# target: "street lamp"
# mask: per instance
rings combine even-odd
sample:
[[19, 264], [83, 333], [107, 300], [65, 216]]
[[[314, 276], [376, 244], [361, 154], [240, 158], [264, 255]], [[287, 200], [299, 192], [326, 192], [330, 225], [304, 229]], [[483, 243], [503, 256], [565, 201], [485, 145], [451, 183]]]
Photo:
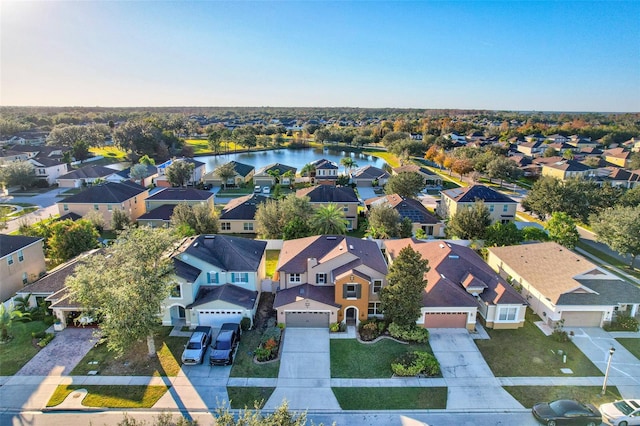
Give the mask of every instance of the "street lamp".
[[607, 381], [613, 355], [615, 351], [615, 350], [614, 346], [609, 349], [609, 356], [606, 370], [602, 389], [601, 394], [602, 395], [604, 396], [606, 392]]

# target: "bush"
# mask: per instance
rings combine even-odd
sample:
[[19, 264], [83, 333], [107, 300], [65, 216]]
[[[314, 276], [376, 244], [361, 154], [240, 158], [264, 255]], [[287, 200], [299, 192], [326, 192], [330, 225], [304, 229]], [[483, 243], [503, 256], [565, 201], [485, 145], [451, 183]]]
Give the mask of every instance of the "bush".
[[42, 332], [32, 332], [32, 338], [42, 339], [43, 338], [46, 336], [46, 332], [44, 331], [40, 331]]
[[55, 334], [51, 333], [47, 333], [45, 337], [44, 337], [37, 343], [39, 347], [43, 348], [44, 347], [55, 337]]
[[552, 333], [552, 338], [557, 341], [560, 342], [566, 342], [570, 341], [570, 337], [568, 333], [564, 330], [563, 325], [564, 327], [564, 319], [559, 320], [554, 326], [554, 330]]
[[400, 376], [415, 376], [421, 374], [432, 377], [440, 374], [440, 367], [436, 358], [431, 354], [426, 352], [414, 351], [405, 354], [397, 358], [395, 362], [390, 365], [394, 374]]
[[240, 323], [240, 324], [242, 331], [246, 331], [250, 329], [251, 325], [251, 321], [249, 318], [245, 317], [243, 317]]
[[603, 327], [608, 331], [628, 331], [637, 332], [639, 329], [639, 325], [638, 320], [626, 313], [619, 313], [614, 321], [610, 325]]
[[54, 324], [55, 319], [53, 315], [45, 315], [43, 319], [44, 324], [50, 326]]
[[272, 339], [278, 342], [280, 341], [282, 330], [278, 327], [270, 327], [265, 330], [261, 338], [261, 344], [265, 344], [268, 340]]
[[394, 323], [391, 323], [388, 328], [389, 332], [393, 337], [401, 340], [422, 343], [428, 342], [429, 335], [428, 330], [414, 325], [407, 327], [400, 326]]
[[359, 326], [359, 330], [360, 338], [364, 341], [371, 341], [379, 337], [380, 333], [377, 324], [373, 321], [366, 320], [360, 323]]
[[260, 347], [258, 347], [255, 351], [255, 355], [258, 361], [262, 362], [270, 360], [272, 353], [272, 351], [266, 348]]
[[331, 323], [329, 327], [330, 328], [330, 332], [337, 332], [344, 331], [343, 328], [344, 324], [335, 322], [336, 323]]

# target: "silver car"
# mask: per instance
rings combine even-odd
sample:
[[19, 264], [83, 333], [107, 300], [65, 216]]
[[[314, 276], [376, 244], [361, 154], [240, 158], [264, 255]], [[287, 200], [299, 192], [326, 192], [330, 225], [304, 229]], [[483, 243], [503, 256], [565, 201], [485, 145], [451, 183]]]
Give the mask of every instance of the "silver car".
[[622, 400], [610, 403], [604, 404], [599, 407], [604, 422], [609, 425], [618, 426], [625, 426], [640, 425], [640, 400], [627, 399], [629, 400]]

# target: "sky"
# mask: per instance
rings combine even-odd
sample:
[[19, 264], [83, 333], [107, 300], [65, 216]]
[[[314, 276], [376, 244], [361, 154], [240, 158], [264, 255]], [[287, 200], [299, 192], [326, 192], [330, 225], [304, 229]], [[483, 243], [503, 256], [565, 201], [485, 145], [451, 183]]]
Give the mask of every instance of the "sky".
[[640, 112], [640, 1], [495, 1], [258, 1], [209, 1], [187, 2], [130, 1], [0, 1], [0, 105], [85, 106], [187, 106], [334, 107], [623, 112]]

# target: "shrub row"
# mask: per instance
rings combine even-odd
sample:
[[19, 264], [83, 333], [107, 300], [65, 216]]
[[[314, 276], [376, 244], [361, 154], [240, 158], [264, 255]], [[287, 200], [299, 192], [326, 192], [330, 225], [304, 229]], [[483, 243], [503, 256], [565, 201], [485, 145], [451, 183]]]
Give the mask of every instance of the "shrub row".
[[394, 374], [398, 376], [414, 376], [418, 375], [435, 376], [440, 375], [440, 367], [436, 358], [431, 354], [426, 352], [414, 351], [405, 354], [397, 358], [395, 362], [390, 365]]

